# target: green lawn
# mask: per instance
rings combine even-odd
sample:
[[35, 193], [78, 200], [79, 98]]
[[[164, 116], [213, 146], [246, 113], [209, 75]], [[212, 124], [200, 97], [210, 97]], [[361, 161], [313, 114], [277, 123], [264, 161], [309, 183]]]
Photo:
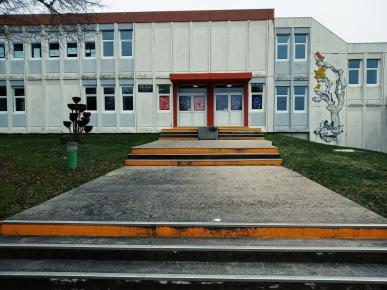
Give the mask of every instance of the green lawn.
[[274, 145], [279, 147], [281, 155], [284, 161], [284, 166], [295, 171], [352, 200], [376, 212], [387, 218], [387, 154], [372, 151], [357, 149], [352, 153], [335, 152], [334, 149], [343, 148], [306, 141], [278, 134], [268, 134], [265, 139], [272, 140]]
[[[92, 134], [85, 137], [79, 151], [79, 169], [74, 172], [66, 169], [66, 154], [65, 145], [59, 143], [59, 135], [0, 135], [0, 220], [53, 197], [104, 174], [123, 165], [124, 160], [131, 147], [158, 139], [158, 134]], [[310, 142], [276, 134], [268, 134], [266, 138], [273, 141], [275, 145], [279, 147], [286, 166], [380, 214], [387, 217], [387, 154], [363, 150], [359, 150], [354, 153], [342, 153], [334, 152], [335, 147]]]
[[66, 169], [66, 150], [65, 145], [61, 144], [59, 135], [2, 135], [0, 137], [0, 220], [49, 199], [117, 168], [123, 165], [125, 157], [129, 152], [131, 147], [158, 139], [158, 134], [91, 134], [84, 137], [79, 148], [78, 170], [74, 172]]

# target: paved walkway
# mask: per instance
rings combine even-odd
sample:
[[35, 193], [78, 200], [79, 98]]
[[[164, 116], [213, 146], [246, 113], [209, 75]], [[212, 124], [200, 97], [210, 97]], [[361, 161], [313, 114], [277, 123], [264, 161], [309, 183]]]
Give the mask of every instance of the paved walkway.
[[263, 166], [205, 167], [124, 167], [119, 169], [37, 206], [11, 217], [10, 220], [65, 221], [114, 221], [137, 222], [211, 222], [217, 221], [237, 223], [340, 223], [382, 224], [387, 222], [385, 218], [290, 170], [280, 166]]

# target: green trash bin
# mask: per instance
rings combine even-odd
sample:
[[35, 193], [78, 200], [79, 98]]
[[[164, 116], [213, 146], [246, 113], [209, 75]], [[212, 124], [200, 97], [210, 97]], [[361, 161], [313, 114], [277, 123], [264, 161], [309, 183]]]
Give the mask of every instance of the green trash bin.
[[70, 169], [75, 170], [77, 167], [77, 159], [78, 143], [76, 142], [68, 142], [67, 145], [67, 167]]

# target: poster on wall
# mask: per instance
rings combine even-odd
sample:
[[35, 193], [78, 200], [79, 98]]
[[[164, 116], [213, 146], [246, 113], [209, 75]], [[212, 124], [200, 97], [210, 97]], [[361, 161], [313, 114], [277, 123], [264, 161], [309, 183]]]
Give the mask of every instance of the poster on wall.
[[191, 111], [191, 96], [180, 96], [179, 99], [179, 110], [182, 111]]
[[194, 99], [194, 110], [197, 111], [204, 111], [205, 109], [205, 98], [202, 96], [195, 96]]
[[242, 96], [238, 95], [235, 95], [231, 96], [231, 110], [242, 110]]
[[160, 96], [159, 101], [159, 109], [162, 110], [170, 110], [170, 100], [169, 96]]

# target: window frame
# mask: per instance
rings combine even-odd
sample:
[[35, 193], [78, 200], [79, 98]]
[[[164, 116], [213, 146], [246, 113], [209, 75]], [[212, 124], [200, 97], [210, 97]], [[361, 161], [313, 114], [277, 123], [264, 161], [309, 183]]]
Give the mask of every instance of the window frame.
[[[30, 60], [41, 60], [42, 58], [42, 43], [40, 42], [31, 42], [30, 45]], [[40, 45], [40, 57], [33, 57], [33, 45]]]
[[[66, 45], [65, 58], [68, 59], [77, 59], [79, 55], [79, 43], [75, 41], [66, 41]], [[71, 44], [76, 44], [76, 50], [77, 52], [76, 56], [68, 56], [68, 47], [69, 49], [68, 45]]]
[[[308, 34], [306, 33], [295, 33], [294, 36], [293, 51], [293, 55], [294, 61], [298, 61], [302, 62], [303, 61], [307, 61], [308, 51], [308, 45], [307, 47], [308, 41]], [[298, 45], [303, 45], [304, 47], [304, 58], [296, 58], [296, 46]], [[296, 40], [296, 35], [305, 35], [305, 42], [303, 43], [297, 43]]]
[[[24, 43], [20, 43], [18, 42], [16, 43], [12, 43], [12, 56], [13, 60], [15, 60], [19, 61], [24, 60], [25, 56], [25, 54]], [[23, 55], [22, 57], [15, 57], [15, 45], [21, 45], [22, 49]]]
[[[51, 41], [53, 42], [48, 42], [48, 49], [47, 53], [48, 59], [57, 60], [59, 60], [61, 57], [61, 51], [60, 42], [58, 41], [59, 42], [55, 42]], [[58, 44], [58, 48], [59, 54], [58, 56], [51, 56], [50, 53], [51, 50], [50, 45], [53, 44]]]
[[[96, 59], [97, 55], [97, 51], [96, 42], [95, 40], [87, 40], [89, 41], [84, 41], [83, 44], [83, 56], [82, 54], [83, 59]], [[86, 56], [86, 44], [89, 43], [94, 43], [94, 56]]]
[[[134, 85], [120, 85], [120, 89], [121, 105], [121, 113], [134, 113], [135, 111], [135, 106], [134, 89]], [[127, 97], [130, 96], [132, 97], [132, 110], [124, 110], [124, 97]], [[123, 88], [126, 87], [132, 87], [132, 93], [130, 94], [124, 94], [123, 92]]]
[[[103, 99], [103, 112], [106, 113], [116, 113], [116, 108], [117, 110], [116, 104], [116, 100], [115, 95], [116, 93], [116, 89], [114, 85], [107, 85], [102, 87]], [[114, 103], [114, 109], [112, 110], [106, 110], [106, 97], [113, 97]], [[113, 94], [105, 94], [105, 88], [113, 88], [114, 92]]]
[[[172, 109], [171, 95], [172, 87], [170, 84], [158, 84], [157, 87], [157, 100], [158, 112], [163, 113], [170, 113]], [[169, 109], [167, 110], [161, 110], [160, 107], [160, 97], [162, 97], [162, 96], [166, 97], [167, 95], [169, 99]], [[169, 87], [169, 93], [160, 93], [160, 86], [165, 86], [163, 85], [168, 85]]]
[[[380, 83], [380, 59], [376, 58], [369, 58], [367, 59], [366, 68], [366, 86], [369, 87], [378, 87]], [[369, 84], [368, 81], [368, 71], [370, 71], [372, 70], [376, 71], [376, 83], [374, 84]], [[375, 68], [368, 68], [368, 60], [376, 60], [377, 62], [377, 67]]]
[[[348, 59], [348, 86], [351, 87], [361, 87], [362, 81], [363, 77], [362, 79], [362, 59], [352, 59]], [[358, 72], [358, 82], [359, 83], [355, 84], [350, 83], [350, 79], [349, 74], [350, 76], [350, 71], [355, 71], [357, 70]], [[350, 68], [349, 66], [349, 62], [352, 60], [360, 61], [359, 62], [359, 67], [357, 68]]]
[[[289, 113], [289, 110], [290, 86], [275, 86], [275, 112], [278, 113]], [[278, 110], [278, 104], [277, 106], [278, 100], [278, 96], [283, 97], [285, 96], [286, 98], [286, 110]], [[278, 95], [277, 92], [277, 87], [286, 87], [287, 89], [287, 95]]]
[[0, 60], [5, 60], [6, 58], [6, 46], [5, 42], [0, 42], [0, 48], [2, 46], [4, 50], [4, 56], [2, 57], [0, 57]]
[[[104, 59], [114, 59], [115, 57], [115, 30], [102, 30], [101, 33], [101, 58]], [[111, 56], [105, 56], [104, 53], [104, 43], [107, 42], [112, 42], [113, 46], [112, 52], [113, 50], [113, 55]], [[106, 32], [112, 32], [113, 34], [113, 40], [104, 40], [103, 37], [103, 33]]]
[[1, 85], [0, 87], [5, 87], [5, 95], [0, 95], [0, 99], [5, 99], [6, 101], [6, 109], [5, 111], [1, 111], [0, 109], [0, 114], [8, 114], [9, 109], [8, 102], [7, 90], [7, 86], [5, 85]]
[[[276, 37], [275, 42], [276, 40], [275, 53], [275, 57], [276, 61], [280, 61], [278, 62], [284, 61], [282, 62], [289, 61], [290, 59], [290, 34], [284, 33], [277, 33], [275, 37]], [[282, 59], [278, 58], [278, 48], [279, 46], [283, 46], [286, 45], [287, 47], [287, 58]], [[279, 35], [283, 35], [281, 36], [287, 35], [288, 37], [287, 43], [279, 43], [278, 41], [278, 37]]]
[[[97, 86], [93, 86], [89, 85], [88, 86], [84, 86], [85, 102], [87, 108], [87, 100], [88, 96], [93, 97], [95, 97], [96, 101], [95, 100], [96, 105], [96, 109], [94, 110], [92, 110], [88, 108], [85, 109], [89, 112], [97, 112], [98, 110], [98, 93]], [[86, 91], [87, 88], [95, 88], [96, 91], [95, 94], [88, 94]]]
[[[307, 111], [307, 101], [308, 91], [308, 87], [304, 85], [297, 85], [293, 86], [293, 113], [297, 113], [295, 114], [302, 113], [306, 113]], [[296, 110], [296, 97], [299, 97], [302, 96], [304, 100], [304, 109], [302, 110]], [[304, 95], [296, 94], [295, 90], [296, 88], [297, 87], [304, 87], [305, 89], [305, 93]]]
[[[133, 58], [133, 30], [129, 29], [121, 29], [123, 30], [119, 30], [119, 44], [120, 42], [119, 48], [119, 52], [120, 58], [127, 59]], [[122, 53], [122, 43], [124, 42], [130, 42], [131, 48], [131, 55], [129, 56], [123, 56]], [[122, 31], [130, 31], [132, 36], [130, 39], [122, 39], [121, 34]]]
[[[265, 84], [261, 83], [252, 83], [250, 86], [250, 104], [249, 108], [251, 112], [264, 112], [264, 106], [265, 104], [264, 100], [265, 88]], [[262, 108], [260, 109], [253, 109], [253, 104], [252, 99], [253, 101], [253, 95], [261, 95], [262, 104]], [[262, 85], [262, 92], [254, 92], [252, 91], [253, 87], [253, 85]]]
[[[25, 87], [23, 86], [14, 86], [16, 87], [12, 87], [13, 99], [13, 113], [16, 114], [25, 114], [26, 112], [26, 100]], [[21, 111], [16, 110], [16, 99], [24, 99], [24, 109], [25, 110]], [[24, 92], [24, 95], [22, 96], [16, 96], [15, 94], [15, 90], [22, 88], [23, 88]]]

